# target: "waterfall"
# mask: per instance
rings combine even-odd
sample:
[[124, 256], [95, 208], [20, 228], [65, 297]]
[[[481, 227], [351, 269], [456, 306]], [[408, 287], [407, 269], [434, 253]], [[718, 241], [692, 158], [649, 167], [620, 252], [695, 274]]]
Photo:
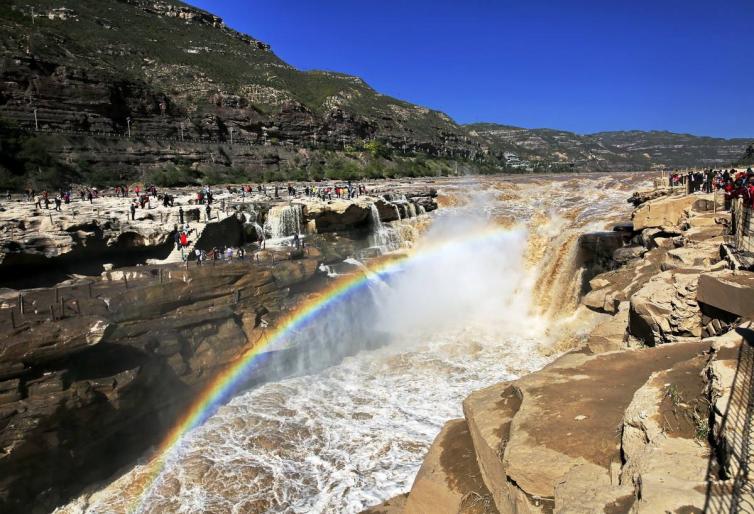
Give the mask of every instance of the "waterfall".
[[536, 280], [532, 287], [535, 303], [532, 307], [535, 313], [548, 316], [552, 319], [572, 314], [579, 304], [583, 271], [578, 241], [583, 230], [572, 226], [570, 221], [556, 214], [551, 213], [536, 215], [529, 230], [529, 241], [525, 259], [536, 273]]
[[422, 205], [418, 205], [418, 214], [421, 215], [426, 213], [426, 210], [424, 206]]
[[264, 231], [273, 239], [278, 239], [302, 233], [303, 221], [303, 210], [301, 205], [295, 204], [290, 204], [286, 205], [277, 205], [272, 207], [267, 214], [267, 218], [264, 224]]
[[378, 247], [382, 253], [396, 250], [402, 246], [402, 239], [399, 232], [395, 228], [383, 224], [380, 219], [379, 212], [375, 204], [373, 202], [370, 206], [370, 222], [372, 229], [372, 245]]
[[409, 217], [413, 217], [412, 218], [417, 216], [417, 212], [416, 207], [412, 202], [408, 202], [408, 211]]
[[261, 241], [265, 238], [264, 231], [263, 227], [261, 226], [256, 222], [253, 223], [253, 224], [255, 231], [257, 235], [257, 241]]
[[257, 213], [254, 209], [250, 208], [246, 210], [242, 211], [243, 214], [247, 223], [254, 223], [257, 221], [258, 217]]

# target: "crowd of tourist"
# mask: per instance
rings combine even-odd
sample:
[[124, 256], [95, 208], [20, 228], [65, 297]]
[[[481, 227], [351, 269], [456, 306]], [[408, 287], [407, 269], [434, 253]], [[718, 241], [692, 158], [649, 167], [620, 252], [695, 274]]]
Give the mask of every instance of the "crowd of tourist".
[[[336, 199], [352, 199], [367, 194], [367, 187], [363, 184], [353, 185], [351, 181], [346, 182], [348, 183], [320, 185], [322, 184], [305, 184], [297, 188], [294, 184], [288, 183], [286, 188], [288, 198], [306, 197], [313, 198], [318, 198], [322, 201]], [[256, 191], [258, 194], [267, 195], [268, 190], [266, 185], [261, 184], [256, 186], [251, 185], [237, 186], [226, 186], [227, 191], [232, 194], [237, 194], [243, 197]], [[272, 198], [281, 198], [281, 185], [271, 186]]]
[[676, 173], [669, 174], [669, 187], [685, 187], [688, 194], [700, 192], [711, 193], [715, 191], [722, 191], [724, 195], [725, 209], [729, 209], [733, 199], [742, 198], [745, 206], [754, 207], [754, 171], [749, 167], [746, 171], [728, 170], [718, 170], [710, 169], [702, 171], [690, 171], [686, 173]]

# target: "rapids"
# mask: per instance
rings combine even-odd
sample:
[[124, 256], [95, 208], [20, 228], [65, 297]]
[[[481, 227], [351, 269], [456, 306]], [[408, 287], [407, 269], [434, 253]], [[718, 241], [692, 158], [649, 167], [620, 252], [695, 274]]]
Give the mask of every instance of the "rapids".
[[[390, 340], [388, 346], [361, 352], [319, 371], [265, 384], [236, 396], [202, 426], [187, 435], [148, 494], [140, 498], [148, 467], [139, 463], [111, 483], [57, 510], [62, 513], [120, 513], [137, 504], [142, 512], [180, 513], [325, 512], [356, 512], [409, 489], [428, 447], [446, 420], [462, 416], [461, 402], [471, 391], [539, 369], [571, 341], [584, 335], [597, 316], [577, 308], [581, 277], [577, 248], [578, 235], [589, 230], [598, 230], [630, 213], [626, 197], [647, 175], [589, 176], [449, 179], [437, 182], [446, 206], [432, 215], [432, 224], [424, 230], [403, 231], [418, 253], [427, 241], [452, 240], [471, 231], [494, 225], [509, 229], [477, 246], [453, 246], [437, 258], [408, 265], [385, 283], [378, 276], [372, 278], [369, 320]], [[395, 229], [374, 223], [375, 243], [396, 249]], [[282, 211], [272, 233], [283, 236], [296, 229], [295, 214]], [[362, 323], [351, 309], [347, 315], [334, 313], [321, 323], [337, 323], [346, 328]], [[355, 344], [346, 337], [339, 344]]]

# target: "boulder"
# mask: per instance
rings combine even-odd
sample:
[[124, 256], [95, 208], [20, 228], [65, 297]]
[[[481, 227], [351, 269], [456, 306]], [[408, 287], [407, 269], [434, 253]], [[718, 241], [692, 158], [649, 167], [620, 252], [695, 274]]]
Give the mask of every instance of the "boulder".
[[699, 206], [698, 202], [706, 199], [693, 195], [686, 195], [684, 196], [668, 196], [655, 199], [642, 204], [633, 212], [632, 218], [635, 230], [638, 231], [648, 228], [674, 227], [680, 224], [686, 212], [695, 206]]
[[727, 270], [722, 270], [710, 273], [703, 273], [699, 278], [699, 284], [697, 292], [697, 301], [735, 315], [745, 317], [754, 317], [754, 272]]
[[631, 247], [625, 247], [616, 249], [613, 253], [612, 259], [619, 265], [624, 264], [632, 260], [640, 258], [647, 252], [647, 248], [640, 246], [635, 246]]
[[696, 299], [697, 283], [700, 271], [679, 269], [662, 272], [650, 280], [630, 298], [629, 327], [630, 334], [647, 345], [653, 345], [690, 338], [699, 339], [702, 333], [701, 314]]
[[316, 200], [307, 201], [304, 205], [304, 215], [307, 220], [314, 220], [317, 233], [344, 231], [366, 226], [370, 223], [371, 202], [365, 196], [354, 200], [335, 199], [324, 202]]
[[397, 206], [393, 203], [386, 200], [382, 198], [378, 198], [374, 203], [378, 211], [379, 215], [381, 221], [385, 222], [389, 222], [399, 220], [401, 217], [400, 212]]
[[[473, 444], [466, 421], [462, 418], [447, 422], [433, 443], [416, 477], [403, 510], [404, 514], [453, 514], [477, 512], [481, 514], [498, 512], [491, 500], [491, 495], [481, 478]], [[475, 510], [480, 502], [483, 510]]]

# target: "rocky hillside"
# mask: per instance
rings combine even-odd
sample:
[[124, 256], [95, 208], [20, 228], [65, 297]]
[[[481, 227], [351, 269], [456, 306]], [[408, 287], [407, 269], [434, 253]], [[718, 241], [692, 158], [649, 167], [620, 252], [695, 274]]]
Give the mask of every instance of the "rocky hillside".
[[250, 180], [344, 178], [522, 170], [597, 169], [645, 169], [653, 165], [682, 165], [731, 162], [744, 151], [745, 143], [662, 133], [616, 133], [587, 136], [548, 130], [532, 131], [492, 125], [460, 126], [445, 114], [379, 94], [359, 78], [334, 72], [297, 70], [279, 59], [267, 44], [227, 27], [221, 18], [174, 0], [41, 0], [33, 2], [14, 0], [0, 5], [0, 188], [55, 187], [71, 181], [104, 184], [139, 179], [166, 185]]
[[750, 144], [747, 148], [740, 160], [738, 164], [745, 165], [754, 165], [754, 144]]
[[181, 165], [208, 176], [212, 168], [240, 170], [251, 176], [265, 171], [298, 168], [334, 158], [327, 151], [361, 150], [373, 157], [387, 156], [394, 151], [438, 157], [467, 158], [478, 152], [478, 142], [467, 140], [465, 131], [444, 114], [381, 95], [358, 78], [332, 72], [296, 70], [278, 58], [267, 44], [228, 28], [220, 18], [175, 1], [113, 0], [90, 2], [79, 0], [45, 0], [31, 3], [13, 2], [0, 7], [0, 57], [1, 61], [0, 116], [6, 127], [35, 128], [35, 110], [40, 131], [57, 131], [29, 150], [26, 140], [6, 142], [2, 150], [5, 166], [14, 172], [44, 169], [47, 163], [33, 162], [23, 170], [38, 146], [46, 149], [52, 161], [66, 162], [68, 175], [85, 174], [93, 167], [124, 175], [140, 170]]
[[679, 134], [663, 131], [626, 131], [604, 132], [582, 135], [571, 132], [548, 129], [531, 129], [486, 123], [467, 125], [472, 134], [482, 139], [485, 145], [497, 152], [515, 153], [515, 158], [530, 161], [545, 161], [555, 164], [559, 163], [581, 169], [629, 170], [648, 169], [655, 167], [717, 166], [725, 166], [737, 161], [749, 141], [744, 139], [725, 139]]

